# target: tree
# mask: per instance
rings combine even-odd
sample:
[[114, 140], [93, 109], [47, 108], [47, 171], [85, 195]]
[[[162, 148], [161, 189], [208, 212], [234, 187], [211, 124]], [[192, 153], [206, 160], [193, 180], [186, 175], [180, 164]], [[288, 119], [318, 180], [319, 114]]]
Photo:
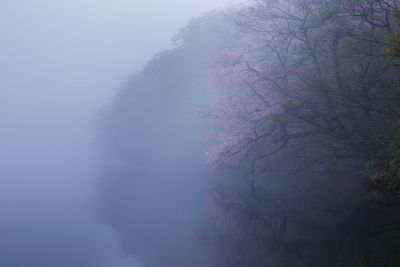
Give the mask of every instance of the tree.
[[191, 21], [189, 25], [179, 32], [174, 39], [176, 46], [158, 54], [139, 71], [126, 80], [119, 90], [111, 105], [101, 115], [101, 144], [106, 162], [102, 175], [99, 198], [99, 215], [103, 221], [113, 228], [123, 249], [142, 262], [147, 267], [198, 267], [207, 266], [209, 261], [208, 248], [200, 247], [195, 240], [198, 234], [207, 224], [206, 210], [203, 204], [203, 198], [209, 188], [219, 180], [218, 175], [203, 164], [203, 152], [206, 146], [206, 132], [210, 125], [204, 121], [196, 118], [195, 111], [215, 93], [207, 82], [211, 74], [206, 65], [206, 58], [219, 49], [220, 44], [225, 42], [224, 25], [228, 24], [224, 16], [216, 12]]
[[234, 18], [243, 36], [236, 46], [225, 50], [217, 61], [219, 82], [226, 89], [226, 96], [216, 103], [211, 112], [221, 123], [225, 129], [221, 143], [209, 151], [209, 159], [217, 163], [249, 162], [251, 166], [250, 177], [264, 170], [272, 156], [283, 155], [286, 148], [291, 148], [291, 154], [299, 159], [298, 168], [308, 168], [313, 165], [346, 159], [353, 159], [363, 162], [381, 157], [384, 153], [384, 147], [388, 145], [394, 128], [393, 122], [398, 120], [400, 112], [399, 71], [391, 64], [391, 60], [382, 53], [394, 28], [394, 13], [399, 4], [397, 0], [367, 0], [363, 1], [347, 0], [327, 0], [323, 1], [303, 0], [254, 0], [234, 12]]
[[[394, 130], [389, 143], [386, 147], [386, 152], [383, 157], [367, 162], [367, 167], [370, 173], [371, 185], [373, 188], [381, 193], [381, 200], [380, 204], [398, 206], [399, 204], [398, 197], [400, 193], [400, 127], [397, 125]], [[389, 42], [390, 47], [385, 50], [385, 55], [393, 58], [395, 66], [399, 67], [398, 59], [400, 59], [400, 32], [390, 37]], [[396, 11], [394, 15], [400, 27], [400, 11]]]
[[[398, 33], [392, 36], [389, 41], [391, 46], [391, 47], [387, 49], [385, 55], [393, 57], [396, 61], [396, 59], [399, 60], [400, 58], [400, 32], [398, 32]], [[399, 27], [400, 25], [400, 11], [397, 11], [395, 14]], [[399, 62], [395, 62], [396, 67], [397, 66], [400, 66]]]
[[[227, 46], [212, 63], [216, 73], [215, 82], [221, 87], [222, 96], [210, 109], [208, 115], [220, 122], [222, 130], [219, 143], [208, 151], [208, 160], [219, 165], [245, 165], [249, 173], [245, 176], [253, 191], [243, 201], [233, 198], [228, 201], [223, 197], [222, 207], [234, 205], [234, 214], [224, 213], [239, 222], [235, 229], [227, 233], [221, 230], [219, 244], [242, 266], [398, 266], [398, 231], [393, 231], [399, 223], [399, 215], [384, 205], [376, 205], [376, 196], [369, 202], [365, 201], [365, 192], [351, 189], [352, 180], [368, 180], [369, 176], [359, 172], [367, 162], [382, 162], [386, 170], [387, 181], [396, 180], [398, 173], [398, 139], [396, 134], [400, 113], [399, 70], [384, 51], [391, 44], [390, 56], [395, 56], [396, 39], [389, 40], [396, 30], [395, 15], [400, 4], [399, 0], [322, 0], [252, 0], [232, 11], [233, 17], [241, 34], [235, 45]], [[335, 173], [321, 172], [318, 178], [329, 190], [317, 189], [314, 181], [303, 172], [297, 176], [296, 185], [313, 188], [302, 196], [286, 185], [279, 192], [292, 196], [291, 202], [280, 196], [271, 199], [263, 189], [275, 186], [278, 172], [263, 173], [270, 168], [301, 171], [319, 170], [332, 165], [336, 163]], [[351, 175], [343, 170], [345, 165], [350, 165]], [[302, 205], [301, 209], [307, 216], [302, 216], [297, 205]], [[237, 219], [237, 208], [244, 215]], [[345, 190], [350, 196], [339, 195]], [[236, 266], [231, 261], [224, 266]], [[266, 262], [277, 257], [277, 261]], [[257, 251], [265, 252], [257, 255]]]

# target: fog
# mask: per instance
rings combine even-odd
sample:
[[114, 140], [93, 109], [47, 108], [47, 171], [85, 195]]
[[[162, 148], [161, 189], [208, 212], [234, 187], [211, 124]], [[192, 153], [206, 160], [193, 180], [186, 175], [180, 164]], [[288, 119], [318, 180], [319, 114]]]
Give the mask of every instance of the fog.
[[110, 103], [124, 79], [139, 69], [157, 52], [171, 47], [170, 38], [192, 18], [212, 9], [223, 7], [223, 1], [138, 1], [118, 0], [114, 1], [82, 0], [63, 1], [41, 0], [0, 1], [0, 123], [1, 127], [0, 136], [0, 266], [21, 267], [67, 266], [72, 267], [111, 266], [120, 267], [140, 265], [132, 254], [121, 249], [120, 243], [112, 227], [97, 220], [95, 210], [98, 179], [101, 175], [103, 160], [98, 148], [96, 118], [99, 111]]
[[399, 211], [400, 203], [400, 0], [248, 0], [244, 1], [126, 0], [2, 0], [0, 7], [0, 267], [359, 267], [400, 267]]

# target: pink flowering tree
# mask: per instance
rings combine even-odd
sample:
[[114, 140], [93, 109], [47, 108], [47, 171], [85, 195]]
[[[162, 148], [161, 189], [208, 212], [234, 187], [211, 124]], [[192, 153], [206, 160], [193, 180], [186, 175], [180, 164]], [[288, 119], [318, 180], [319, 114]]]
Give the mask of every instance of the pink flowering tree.
[[[217, 251], [223, 259], [239, 259], [235, 262], [222, 262], [217, 266], [295, 266], [306, 259], [299, 254], [293, 255], [292, 265], [268, 265], [266, 252], [279, 254], [279, 248], [284, 251], [290, 248], [290, 241], [286, 236], [287, 222], [284, 213], [277, 206], [267, 207], [272, 203], [261, 191], [260, 173], [276, 166], [284, 169], [313, 170], [331, 162], [345, 161], [358, 168], [363, 168], [366, 161], [385, 158], [386, 149], [390, 143], [394, 128], [400, 117], [399, 69], [393, 66], [391, 57], [385, 56], [384, 52], [395, 25], [394, 15], [400, 4], [399, 0], [251, 0], [231, 12], [241, 37], [209, 62], [215, 73], [214, 83], [219, 89], [219, 96], [205, 114], [219, 124], [217, 143], [207, 151], [207, 160], [216, 165], [243, 165], [247, 171], [245, 177], [252, 189], [250, 200], [240, 201], [223, 193], [214, 194], [209, 201], [209, 209], [220, 226], [217, 242]], [[254, 212], [252, 202], [265, 206]], [[281, 259], [284, 263], [290, 253], [284, 253]], [[267, 234], [259, 229], [272, 231]], [[312, 266], [323, 266], [326, 262]], [[343, 249], [350, 248], [343, 244]]]
[[393, 24], [393, 15], [399, 4], [399, 0], [369, 0], [363, 1], [341, 0], [274, 0], [253, 0], [232, 12], [241, 36], [237, 44], [225, 49], [209, 63], [216, 73], [214, 82], [221, 90], [219, 98], [209, 110], [207, 115], [217, 120], [221, 127], [219, 143], [207, 151], [207, 160], [219, 165], [250, 163], [249, 176], [253, 184], [255, 174], [264, 171], [269, 160], [275, 156], [289, 154], [301, 158], [298, 168], [308, 168], [314, 164], [322, 164], [330, 161], [350, 158], [365, 161], [383, 153], [381, 144], [388, 141], [387, 137], [392, 129], [388, 125], [400, 115], [400, 100], [396, 78], [398, 71], [391, 63], [390, 58], [384, 56], [382, 52], [387, 44]]

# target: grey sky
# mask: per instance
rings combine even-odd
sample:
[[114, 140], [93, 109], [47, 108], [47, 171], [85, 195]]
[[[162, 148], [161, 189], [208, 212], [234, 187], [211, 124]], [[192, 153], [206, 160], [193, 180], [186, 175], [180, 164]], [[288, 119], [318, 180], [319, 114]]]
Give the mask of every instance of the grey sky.
[[[129, 0], [20, 0], [0, 1], [0, 36], [2, 41], [0, 45], [0, 53], [2, 60], [0, 64], [0, 72], [6, 77], [24, 76], [25, 84], [5, 85], [16, 95], [10, 87], [24, 88], [24, 94], [30, 92], [34, 97], [39, 90], [49, 97], [56, 95], [61, 98], [68, 97], [76, 98], [76, 93], [80, 94], [84, 101], [92, 100], [94, 94], [100, 95], [105, 93], [109, 88], [117, 86], [121, 75], [130, 73], [149, 59], [151, 55], [166, 48], [169, 44], [170, 37], [192, 17], [201, 15], [205, 11], [223, 6], [223, 0], [206, 0], [198, 1], [172, 0], [168, 1], [154, 0], [141, 1]], [[68, 87], [69, 91], [61, 92], [53, 84], [51, 89], [45, 90], [42, 82], [48, 81], [48, 76], [59, 82], [63, 82], [64, 87]], [[32, 88], [32, 83], [39, 86]]]

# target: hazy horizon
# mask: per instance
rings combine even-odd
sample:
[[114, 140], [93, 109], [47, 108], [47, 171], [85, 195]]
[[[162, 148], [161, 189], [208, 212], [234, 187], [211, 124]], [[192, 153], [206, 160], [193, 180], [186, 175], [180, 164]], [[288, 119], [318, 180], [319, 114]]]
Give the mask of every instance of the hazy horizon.
[[205, 12], [222, 7], [224, 1], [194, 1], [174, 0], [170, 1], [86, 0], [57, 1], [51, 0], [8, 0], [0, 2], [0, 57], [0, 121], [1, 125], [0, 144], [2, 151], [0, 155], [0, 265], [14, 267], [45, 267], [49, 266], [86, 267], [114, 266], [119, 267], [133, 266], [133, 260], [119, 250], [118, 241], [109, 227], [96, 224], [92, 212], [93, 198], [100, 159], [94, 137], [94, 121], [96, 113], [110, 102], [125, 77], [131, 75], [138, 70], [156, 53], [170, 47], [170, 38], [192, 18], [200, 16]]

